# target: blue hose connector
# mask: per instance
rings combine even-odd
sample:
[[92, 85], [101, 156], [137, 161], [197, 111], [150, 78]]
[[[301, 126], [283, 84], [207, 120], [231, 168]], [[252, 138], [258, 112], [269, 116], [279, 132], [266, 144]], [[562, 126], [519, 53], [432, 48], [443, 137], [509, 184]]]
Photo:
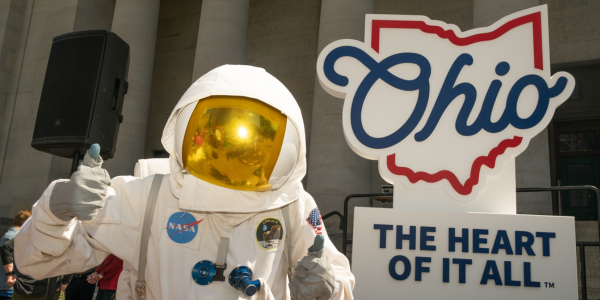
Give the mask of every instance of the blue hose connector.
[[243, 266], [239, 266], [232, 270], [229, 276], [229, 282], [231, 286], [243, 292], [247, 297], [253, 296], [256, 292], [260, 291], [261, 286], [259, 280], [252, 281], [252, 271], [249, 267]]
[[193, 268], [192, 273], [192, 277], [195, 282], [200, 285], [207, 285], [213, 283], [213, 277], [216, 273], [215, 264], [208, 260], [204, 260], [197, 263]]

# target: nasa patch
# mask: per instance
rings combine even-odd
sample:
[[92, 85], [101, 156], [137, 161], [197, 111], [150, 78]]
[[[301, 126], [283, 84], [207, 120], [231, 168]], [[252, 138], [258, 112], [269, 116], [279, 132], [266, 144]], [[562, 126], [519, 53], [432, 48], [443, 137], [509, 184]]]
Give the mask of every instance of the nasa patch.
[[182, 244], [188, 243], [192, 241], [196, 236], [198, 232], [198, 224], [204, 220], [202, 219], [197, 221], [195, 217], [191, 214], [186, 212], [176, 212], [171, 215], [168, 220], [166, 229], [168, 235], [171, 240], [177, 243]]
[[256, 240], [260, 247], [267, 250], [271, 250], [276, 249], [280, 245], [284, 235], [284, 231], [283, 227], [281, 223], [278, 219], [274, 218], [266, 218], [258, 223], [255, 234]]

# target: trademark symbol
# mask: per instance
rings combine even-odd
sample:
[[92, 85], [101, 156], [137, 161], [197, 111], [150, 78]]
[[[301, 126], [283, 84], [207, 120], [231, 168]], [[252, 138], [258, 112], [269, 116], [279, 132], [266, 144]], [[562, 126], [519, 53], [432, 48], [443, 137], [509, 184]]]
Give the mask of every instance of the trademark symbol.
[[546, 288], [554, 288], [554, 282], [544, 282]]

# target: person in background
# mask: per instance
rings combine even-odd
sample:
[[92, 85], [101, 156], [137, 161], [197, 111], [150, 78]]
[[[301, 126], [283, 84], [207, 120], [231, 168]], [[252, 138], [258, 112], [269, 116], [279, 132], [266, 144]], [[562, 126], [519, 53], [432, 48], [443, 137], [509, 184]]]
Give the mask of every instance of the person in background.
[[91, 284], [98, 283], [99, 287], [99, 291], [96, 300], [111, 300], [115, 296], [117, 287], [118, 280], [119, 276], [123, 269], [123, 261], [117, 257], [112, 254], [107, 257], [99, 268], [97, 268], [95, 272], [88, 276], [87, 281]]
[[65, 300], [66, 291], [65, 293], [65, 291], [67, 286], [71, 279], [72, 275], [73, 274], [69, 274], [67, 275], [59, 276], [56, 288], [56, 292], [58, 292], [58, 298], [56, 294], [55, 295], [53, 299], [60, 300]]
[[[7, 231], [0, 239], [0, 247], [4, 244], [9, 240], [13, 239], [20, 228], [25, 221], [31, 216], [31, 212], [27, 210], [20, 210], [15, 216], [13, 221], [13, 225]], [[13, 289], [7, 283], [7, 277], [4, 272], [0, 271], [0, 300], [11, 299], [13, 294]], [[6, 263], [2, 262], [2, 266]]]
[[[10, 239], [3, 244], [0, 248], [0, 257], [4, 265], [3, 266], [7, 276], [7, 285], [14, 288], [14, 292], [11, 299], [14, 300], [42, 300], [46, 299], [46, 292], [49, 279], [36, 280], [29, 276], [19, 272], [18, 266], [14, 264], [14, 243], [15, 239]], [[59, 298], [61, 288], [66, 282], [59, 280], [53, 288], [54, 299]]]
[[91, 300], [93, 297], [95, 289], [95, 285], [87, 282], [87, 277], [93, 273], [96, 268], [93, 268], [86, 271], [79, 273], [72, 274], [71, 280], [68, 284], [65, 290], [65, 300]]

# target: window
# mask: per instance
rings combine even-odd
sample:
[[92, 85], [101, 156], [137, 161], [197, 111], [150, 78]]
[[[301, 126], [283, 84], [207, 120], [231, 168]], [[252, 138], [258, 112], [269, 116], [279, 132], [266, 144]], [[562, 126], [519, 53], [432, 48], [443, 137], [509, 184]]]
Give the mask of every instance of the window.
[[589, 151], [598, 150], [598, 146], [596, 132], [592, 131], [585, 131], [583, 132], [560, 133], [559, 136], [560, 148], [559, 152], [566, 152]]

